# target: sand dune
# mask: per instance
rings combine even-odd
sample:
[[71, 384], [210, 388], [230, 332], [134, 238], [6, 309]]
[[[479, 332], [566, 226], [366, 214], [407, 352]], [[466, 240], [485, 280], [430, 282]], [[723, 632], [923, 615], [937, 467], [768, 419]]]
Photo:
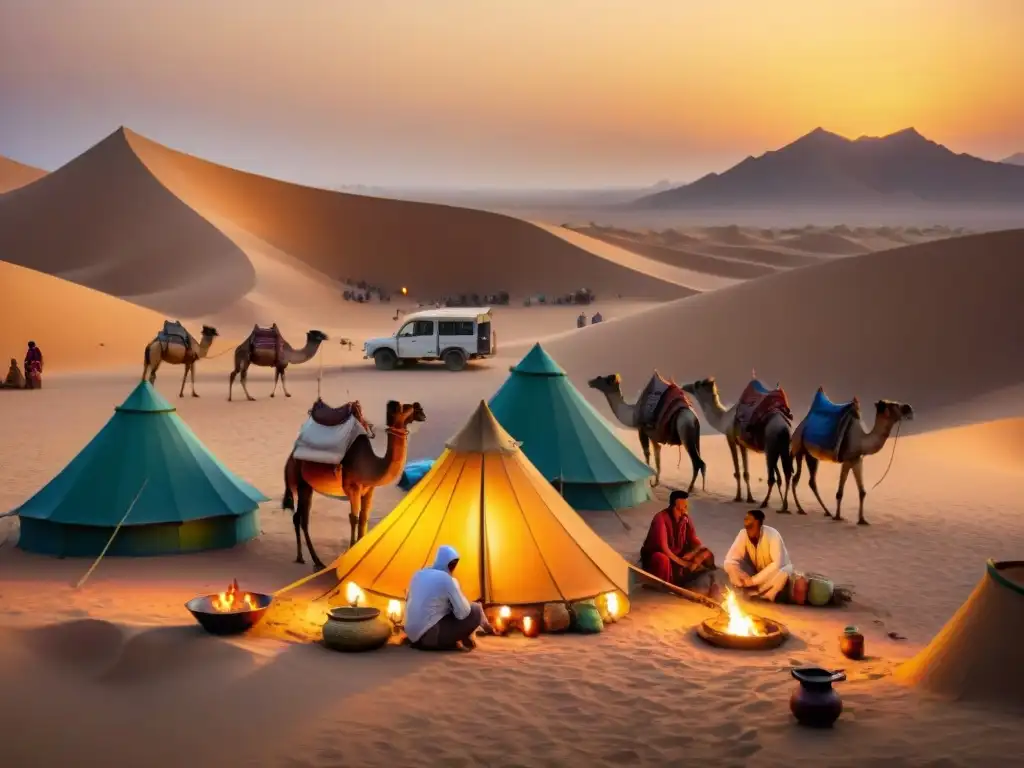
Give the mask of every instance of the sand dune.
[[792, 237], [780, 239], [779, 243], [796, 249], [813, 253], [840, 255], [855, 255], [862, 254], [870, 250], [859, 243], [847, 237], [832, 233], [812, 232], [802, 234]]
[[922, 413], [1024, 381], [1024, 359], [1009, 351], [1024, 348], [1024, 308], [1019, 301], [1019, 287], [1024, 279], [1024, 231], [1009, 231], [946, 240], [823, 263], [674, 302], [575, 337], [553, 342], [549, 351], [578, 380], [618, 370], [625, 377], [627, 390], [639, 389], [656, 367], [680, 380], [717, 375], [724, 398], [733, 401], [749, 378], [752, 367], [769, 383], [781, 380], [796, 408], [804, 409], [819, 384], [836, 400], [889, 398], [910, 402]]
[[47, 372], [74, 369], [102, 369], [137, 362], [141, 368], [144, 347], [162, 326], [163, 317], [147, 309], [94, 290], [42, 273], [0, 261], [0, 283], [4, 288], [4, 302], [0, 319], [0, 352], [5, 372], [8, 358], [15, 357], [21, 366], [28, 340], [35, 340], [44, 354]]
[[566, 293], [585, 285], [600, 294], [616, 293], [631, 297], [662, 299], [685, 295], [678, 287], [600, 259], [531, 224], [502, 215], [439, 205], [373, 198], [309, 188], [229, 169], [167, 148], [125, 130], [126, 140], [147, 168], [176, 195], [202, 214], [224, 218], [278, 249], [300, 259], [331, 278], [363, 280], [394, 290], [405, 285], [413, 296], [431, 298], [462, 292]]
[[167, 190], [137, 158], [121, 132], [116, 132], [71, 162], [13, 194], [0, 199], [0, 252], [5, 260], [54, 275], [173, 314], [194, 316], [209, 312], [242, 297], [252, 286], [256, 277], [247, 257], [215, 228]]
[[5, 157], [0, 156], [0, 194], [22, 187], [46, 175], [46, 171]]
[[626, 248], [646, 257], [698, 272], [734, 279], [748, 279], [769, 274], [775, 271], [772, 267], [761, 264], [727, 259], [696, 253], [678, 248], [666, 247], [608, 234], [596, 234], [594, 236], [611, 244]]

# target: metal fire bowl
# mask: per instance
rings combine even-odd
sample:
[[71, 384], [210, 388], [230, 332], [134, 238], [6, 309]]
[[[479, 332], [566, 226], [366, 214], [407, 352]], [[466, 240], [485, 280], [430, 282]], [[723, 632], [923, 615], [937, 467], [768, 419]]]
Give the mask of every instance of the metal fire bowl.
[[215, 635], [234, 635], [243, 633], [257, 624], [265, 614], [273, 601], [273, 597], [269, 594], [257, 593], [249, 593], [256, 601], [258, 607], [254, 609], [231, 612], [218, 612], [213, 608], [212, 599], [218, 595], [207, 595], [194, 598], [184, 605], [201, 626], [208, 632]]
[[767, 618], [757, 617], [751, 617], [754, 621], [764, 631], [764, 635], [746, 636], [740, 636], [729, 634], [723, 630], [729, 621], [723, 616], [719, 615], [704, 621], [697, 627], [697, 634], [706, 642], [717, 647], [740, 650], [768, 650], [778, 647], [786, 640], [789, 635], [788, 629], [780, 623]]

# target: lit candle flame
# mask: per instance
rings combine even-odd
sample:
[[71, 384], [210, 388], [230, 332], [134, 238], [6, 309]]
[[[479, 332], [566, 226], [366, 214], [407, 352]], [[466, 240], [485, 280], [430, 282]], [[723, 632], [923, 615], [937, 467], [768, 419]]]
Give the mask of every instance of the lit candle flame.
[[346, 586], [346, 598], [351, 607], [357, 607], [362, 596], [362, 591], [355, 582], [349, 582]]
[[534, 620], [529, 616], [524, 616], [522, 626], [524, 635], [529, 636], [533, 633], [534, 625]]
[[395, 599], [391, 599], [388, 604], [387, 611], [387, 615], [392, 621], [397, 622], [401, 617], [402, 610], [400, 601]]
[[606, 606], [607, 612], [612, 619], [617, 618], [619, 607], [618, 595], [614, 592], [610, 592], [605, 595]]
[[499, 618], [504, 620], [508, 620], [511, 616], [511, 610], [509, 606], [502, 606], [499, 610]]

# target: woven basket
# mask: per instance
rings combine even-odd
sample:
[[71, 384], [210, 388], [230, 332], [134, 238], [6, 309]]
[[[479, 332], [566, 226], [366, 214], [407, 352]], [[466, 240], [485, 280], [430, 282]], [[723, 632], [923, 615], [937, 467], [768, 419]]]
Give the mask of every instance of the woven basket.
[[389, 623], [381, 618], [379, 609], [368, 607], [343, 607], [332, 609], [328, 614], [327, 620], [322, 629], [324, 644], [331, 649], [348, 652], [358, 652], [374, 650], [386, 645], [392, 633], [392, 629]]

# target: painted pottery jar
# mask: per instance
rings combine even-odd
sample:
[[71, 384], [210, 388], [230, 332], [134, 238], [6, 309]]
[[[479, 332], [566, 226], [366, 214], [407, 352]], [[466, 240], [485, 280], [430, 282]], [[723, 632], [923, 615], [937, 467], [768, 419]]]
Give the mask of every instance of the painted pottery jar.
[[842, 701], [837, 692], [832, 688], [833, 683], [846, 680], [845, 672], [839, 670], [834, 672], [819, 668], [801, 668], [792, 670], [792, 675], [800, 684], [793, 692], [790, 701], [790, 709], [800, 724], [812, 727], [831, 727], [841, 714], [843, 708]]
[[322, 629], [323, 641], [326, 646], [335, 650], [350, 652], [359, 652], [377, 649], [387, 644], [392, 632], [391, 624], [383, 619], [379, 609], [370, 607], [343, 607], [330, 610]]
[[847, 626], [839, 639], [840, 649], [844, 656], [853, 660], [862, 660], [865, 654], [864, 645], [864, 637], [855, 626]]

